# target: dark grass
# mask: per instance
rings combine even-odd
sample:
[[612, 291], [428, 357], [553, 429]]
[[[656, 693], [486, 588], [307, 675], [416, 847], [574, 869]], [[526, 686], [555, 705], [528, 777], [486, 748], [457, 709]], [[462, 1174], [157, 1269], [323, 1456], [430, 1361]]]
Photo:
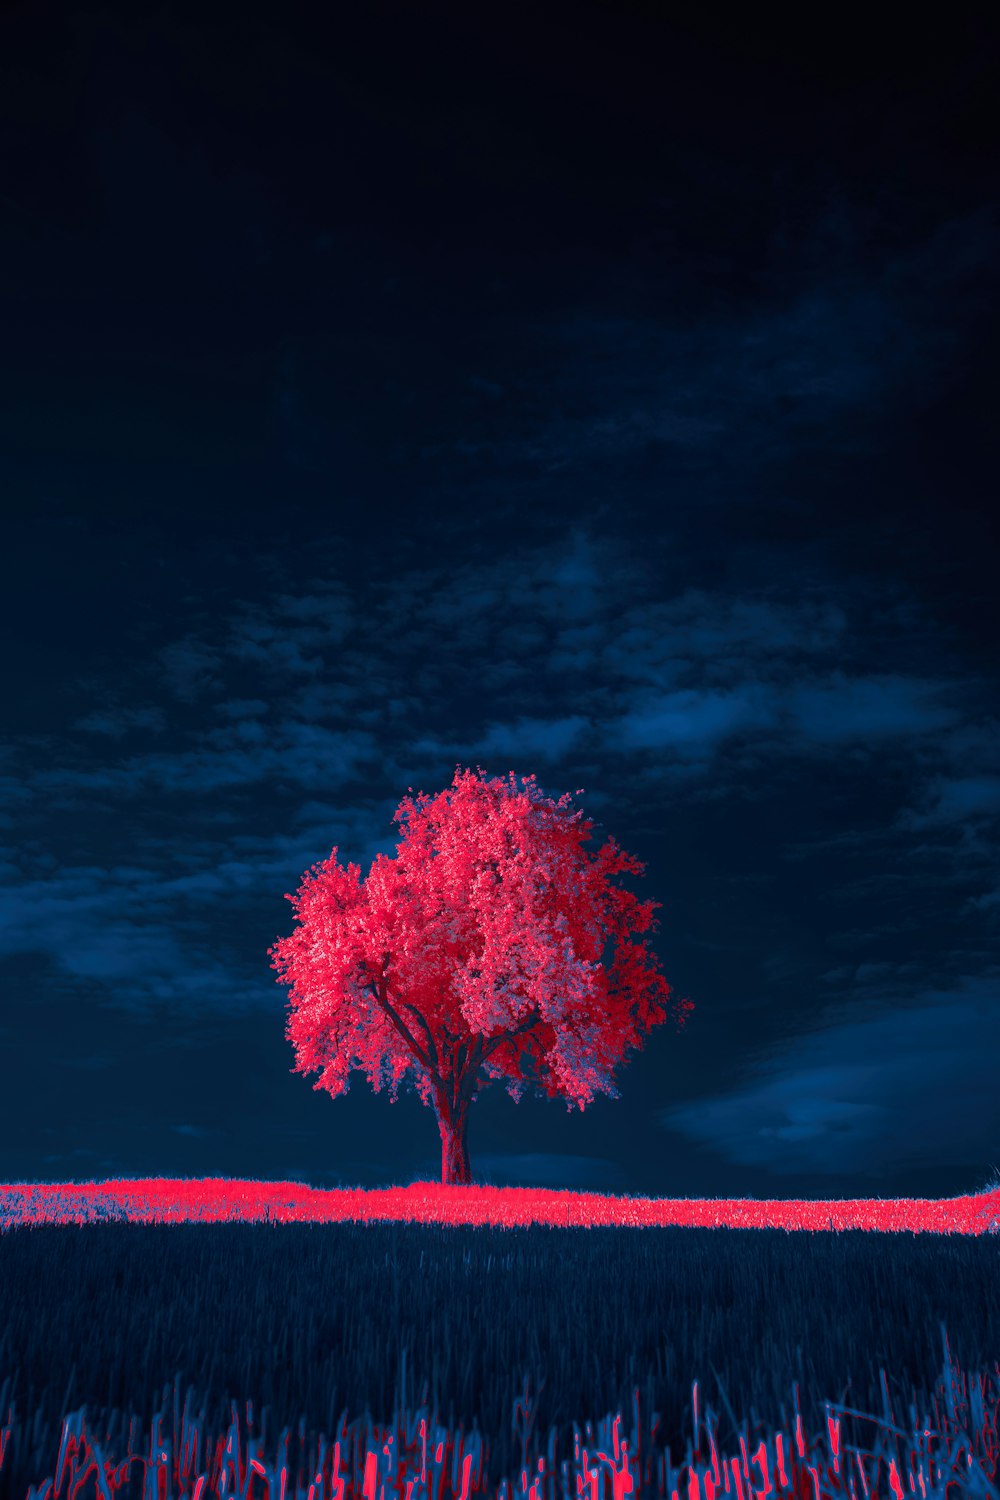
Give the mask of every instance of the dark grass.
[[[411, 1411], [425, 1400], [452, 1429], [478, 1427], [489, 1446], [489, 1477], [517, 1473], [524, 1454], [511, 1415], [528, 1379], [537, 1436], [557, 1429], [561, 1454], [572, 1452], [572, 1424], [630, 1411], [636, 1385], [644, 1415], [661, 1412], [660, 1438], [679, 1460], [692, 1437], [692, 1381], [720, 1417], [718, 1439], [729, 1447], [745, 1418], [790, 1430], [793, 1382], [799, 1381], [803, 1422], [814, 1434], [825, 1430], [825, 1401], [840, 1401], [862, 1412], [881, 1413], [883, 1368], [903, 1426], [915, 1392], [928, 1398], [941, 1376], [943, 1322], [953, 1359], [964, 1372], [993, 1370], [1000, 1351], [1000, 1256], [995, 1236], [674, 1227], [641, 1230], [465, 1227], [421, 1224], [108, 1224], [18, 1227], [0, 1235], [0, 1379], [11, 1379], [4, 1399], [30, 1418], [51, 1474], [63, 1415], [86, 1403], [89, 1415], [118, 1410], [147, 1424], [168, 1382], [191, 1386], [212, 1430], [227, 1429], [231, 1399], [273, 1411], [271, 1421], [333, 1436], [341, 1411], [389, 1424], [401, 1404]], [[27, 1482], [42, 1477], [6, 1463], [0, 1469], [0, 1500], [24, 1500]], [[868, 1444], [872, 1429], [844, 1420], [847, 1441]], [[407, 1349], [407, 1389], [400, 1391], [400, 1354]]]

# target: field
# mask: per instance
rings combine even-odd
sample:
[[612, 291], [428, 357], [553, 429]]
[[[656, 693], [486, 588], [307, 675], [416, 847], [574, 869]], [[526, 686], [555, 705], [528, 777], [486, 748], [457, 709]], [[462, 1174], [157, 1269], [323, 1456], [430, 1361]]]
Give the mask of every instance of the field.
[[691, 1497], [837, 1494], [1000, 1497], [1000, 1189], [951, 1200], [783, 1203], [647, 1200], [417, 1183], [404, 1190], [316, 1192], [298, 1183], [152, 1182], [0, 1186], [0, 1500], [109, 1497], [209, 1500], [209, 1493], [308, 1500], [498, 1494]]

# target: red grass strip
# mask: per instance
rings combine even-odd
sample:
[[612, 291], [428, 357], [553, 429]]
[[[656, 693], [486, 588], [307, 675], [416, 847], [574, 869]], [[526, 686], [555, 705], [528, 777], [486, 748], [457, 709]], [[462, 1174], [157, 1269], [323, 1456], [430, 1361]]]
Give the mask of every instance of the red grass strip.
[[300, 1183], [223, 1179], [149, 1179], [98, 1182], [0, 1185], [0, 1228], [46, 1223], [78, 1224], [122, 1217], [131, 1222], [407, 1222], [524, 1227], [534, 1224], [593, 1227], [657, 1227], [662, 1226], [780, 1228], [787, 1230], [917, 1232], [973, 1235], [1000, 1232], [1000, 1190], [945, 1199], [835, 1200], [664, 1199], [527, 1188], [495, 1188], [488, 1186], [447, 1186], [429, 1182], [379, 1189], [315, 1189]]

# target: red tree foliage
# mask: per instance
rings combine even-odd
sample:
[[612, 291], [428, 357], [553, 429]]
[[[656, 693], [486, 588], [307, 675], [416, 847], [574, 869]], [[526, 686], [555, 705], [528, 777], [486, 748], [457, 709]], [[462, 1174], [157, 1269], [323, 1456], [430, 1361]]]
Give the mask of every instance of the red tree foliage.
[[[670, 987], [658, 972], [656, 955], [630, 936], [659, 926], [652, 914], [659, 902], [641, 902], [609, 881], [618, 872], [644, 873], [644, 866], [609, 838], [592, 860], [581, 850], [594, 824], [566, 811], [570, 793], [553, 802], [534, 785], [534, 777], [487, 780], [457, 767], [451, 788], [433, 797], [403, 798], [393, 820], [406, 825], [396, 860], [379, 854], [363, 883], [358, 865], [338, 866], [335, 846], [329, 859], [312, 867], [293, 897], [298, 926], [268, 950], [281, 982], [291, 987], [286, 1036], [294, 1045], [297, 1072], [321, 1074], [314, 1087], [338, 1096], [348, 1090], [350, 1069], [363, 1069], [376, 1093], [388, 1082], [392, 1103], [406, 1074], [436, 1114], [442, 1142], [442, 1182], [471, 1183], [467, 1138], [468, 1107], [491, 1082], [503, 1079], [516, 1102], [527, 1084], [584, 1109], [598, 1091], [620, 1098], [611, 1076], [629, 1048], [640, 1048], [642, 1033], [666, 1020]], [[685, 999], [673, 1008], [680, 1027], [694, 1006]]]

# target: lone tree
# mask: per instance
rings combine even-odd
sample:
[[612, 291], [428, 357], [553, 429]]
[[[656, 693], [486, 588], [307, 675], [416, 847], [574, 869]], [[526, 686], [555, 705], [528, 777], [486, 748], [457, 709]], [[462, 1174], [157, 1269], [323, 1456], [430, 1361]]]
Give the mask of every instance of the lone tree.
[[[450, 788], [434, 797], [403, 798], [393, 820], [407, 825], [395, 860], [379, 854], [362, 884], [358, 865], [341, 868], [333, 854], [307, 872], [293, 902], [298, 926], [268, 950], [281, 982], [291, 987], [286, 1037], [295, 1047], [297, 1073], [321, 1072], [315, 1087], [336, 1097], [348, 1090], [350, 1069], [363, 1068], [376, 1093], [388, 1082], [393, 1103], [401, 1080], [410, 1073], [424, 1104], [433, 1105], [441, 1134], [443, 1184], [472, 1182], [466, 1130], [469, 1107], [488, 1084], [502, 1078], [517, 1103], [526, 1084], [583, 1109], [597, 1091], [620, 1098], [611, 1075], [629, 1048], [641, 1048], [641, 1032], [665, 1021], [670, 990], [648, 948], [628, 936], [659, 926], [651, 913], [661, 902], [640, 902], [608, 878], [625, 870], [642, 875], [644, 866], [609, 838], [591, 861], [581, 849], [594, 824], [566, 811], [568, 792], [555, 803], [534, 786], [535, 778], [485, 780], [458, 767]], [[673, 1008], [680, 1027], [694, 1006], [685, 999]]]

